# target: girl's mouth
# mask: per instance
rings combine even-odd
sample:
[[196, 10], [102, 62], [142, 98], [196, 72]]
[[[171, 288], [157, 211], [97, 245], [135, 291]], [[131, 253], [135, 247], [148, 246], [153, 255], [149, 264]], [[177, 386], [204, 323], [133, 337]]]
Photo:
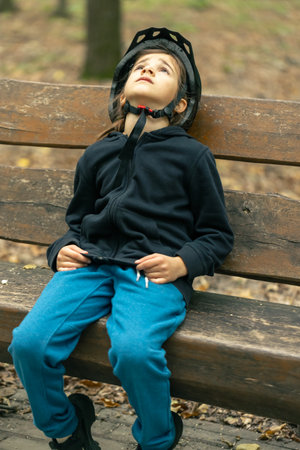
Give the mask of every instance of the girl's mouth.
[[150, 78], [146, 77], [140, 77], [137, 81], [137, 82], [140, 81], [145, 81], [150, 83], [153, 84], [153, 82]]

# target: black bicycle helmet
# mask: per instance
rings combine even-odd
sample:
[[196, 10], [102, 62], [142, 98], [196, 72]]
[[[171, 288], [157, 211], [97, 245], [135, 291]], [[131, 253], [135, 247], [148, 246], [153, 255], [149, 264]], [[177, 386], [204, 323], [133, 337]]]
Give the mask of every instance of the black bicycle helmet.
[[[127, 80], [130, 71], [139, 53], [145, 49], [165, 48], [179, 58], [182, 62], [186, 70], [186, 84], [184, 91], [180, 91], [179, 94], [171, 103], [161, 110], [152, 111], [145, 107], [144, 112], [151, 115], [155, 118], [165, 115], [170, 118], [176, 105], [182, 96], [186, 94], [188, 105], [177, 124], [187, 130], [191, 125], [197, 112], [198, 106], [201, 96], [201, 81], [199, 73], [195, 63], [192, 47], [190, 42], [177, 32], [162, 28], [151, 27], [147, 29], [137, 32], [124, 56], [117, 66], [114, 73], [110, 95], [109, 110], [109, 115], [112, 122], [116, 121], [119, 117], [116, 116], [116, 98], [123, 88]], [[125, 112], [130, 111], [136, 114], [141, 114], [142, 109], [132, 107], [127, 102]]]

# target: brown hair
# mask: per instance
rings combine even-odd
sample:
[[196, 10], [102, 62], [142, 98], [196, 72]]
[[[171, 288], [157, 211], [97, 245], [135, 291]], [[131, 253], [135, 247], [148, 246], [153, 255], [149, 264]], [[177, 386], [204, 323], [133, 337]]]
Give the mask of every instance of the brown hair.
[[[184, 66], [182, 62], [175, 54], [171, 52], [165, 47], [161, 46], [154, 49], [147, 49], [140, 52], [136, 55], [135, 62], [142, 56], [149, 54], [158, 53], [163, 53], [168, 54], [172, 56], [176, 62], [179, 69], [179, 76], [178, 91], [183, 88], [186, 82], [186, 71]], [[107, 136], [113, 131], [122, 132], [124, 131], [125, 123], [125, 116], [121, 104], [120, 100], [123, 90], [118, 94], [115, 100], [116, 107], [115, 108], [115, 115], [118, 119], [110, 127], [98, 135], [97, 140], [102, 139]], [[170, 125], [176, 125], [179, 123], [181, 114], [174, 111], [171, 119], [170, 120]], [[124, 82], [124, 86], [129, 75], [129, 72]]]

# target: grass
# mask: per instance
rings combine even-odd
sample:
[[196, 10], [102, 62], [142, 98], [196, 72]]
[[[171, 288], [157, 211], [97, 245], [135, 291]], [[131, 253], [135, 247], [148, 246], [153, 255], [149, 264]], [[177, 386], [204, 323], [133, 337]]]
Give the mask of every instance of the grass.
[[146, 11], [161, 11], [165, 8], [170, 6], [171, 4], [173, 8], [183, 7], [181, 8], [192, 8], [200, 10], [206, 9], [213, 6], [216, 2], [213, 0], [173, 0], [170, 4], [170, 0], [124, 0], [123, 5], [128, 9], [133, 9], [139, 8]]
[[[295, 26], [289, 24], [288, 17], [295, 9], [300, 8], [300, 0], [183, 0], [144, 0], [124, 0], [120, 2], [124, 13], [129, 14], [138, 10], [142, 13], [158, 13], [159, 21], [163, 21], [169, 26], [182, 32], [187, 31], [194, 31], [192, 26], [184, 21], [184, 14], [182, 21], [180, 11], [189, 9], [199, 12], [212, 9], [216, 17], [216, 28], [222, 26], [234, 32], [244, 31], [257, 31], [270, 34], [278, 35], [285, 35], [297, 31]], [[68, 3], [68, 7], [70, 14], [70, 19], [68, 23], [76, 24], [84, 27], [85, 19], [85, 2], [82, 0], [74, 0]], [[36, 14], [40, 13], [47, 16], [53, 21], [66, 23], [65, 19], [51, 17], [55, 7], [53, 0], [43, 0], [43, 2], [35, 2], [35, 10]], [[25, 10], [30, 2], [23, 1], [19, 7], [20, 11]], [[16, 13], [4, 13], [8, 18]], [[78, 34], [77, 39], [82, 39], [82, 33]], [[179, 11], [179, 14], [174, 14], [174, 11]]]
[[[186, 19], [186, 10], [194, 10], [195, 14], [208, 13], [214, 14], [215, 20], [215, 29], [217, 33], [220, 29], [241, 35], [241, 40], [246, 33], [258, 33], [264, 38], [272, 39], [283, 38], [298, 32], [298, 25], [289, 19], [296, 9], [300, 7], [300, 0], [174, 0], [171, 2], [167, 0], [123, 0], [122, 4], [123, 10], [127, 16], [138, 11], [157, 17], [154, 21], [158, 26], [165, 26], [183, 33], [193, 33], [197, 31], [197, 25], [189, 23]], [[133, 29], [139, 29], [139, 24], [132, 22]]]

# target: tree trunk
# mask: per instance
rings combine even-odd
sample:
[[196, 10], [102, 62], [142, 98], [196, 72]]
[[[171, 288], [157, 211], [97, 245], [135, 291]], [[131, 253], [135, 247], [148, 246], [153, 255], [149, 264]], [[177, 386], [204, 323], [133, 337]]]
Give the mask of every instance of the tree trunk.
[[0, 12], [10, 11], [14, 11], [18, 9], [17, 8], [16, 5], [15, 5], [13, 0], [0, 0]]
[[67, 0], [58, 0], [56, 9], [55, 10], [53, 14], [54, 16], [67, 18], [71, 16], [70, 15], [67, 8]]
[[120, 0], [87, 0], [87, 46], [85, 63], [82, 74], [84, 78], [92, 78], [103, 79], [112, 77], [115, 67], [119, 60], [121, 51], [120, 34]]

